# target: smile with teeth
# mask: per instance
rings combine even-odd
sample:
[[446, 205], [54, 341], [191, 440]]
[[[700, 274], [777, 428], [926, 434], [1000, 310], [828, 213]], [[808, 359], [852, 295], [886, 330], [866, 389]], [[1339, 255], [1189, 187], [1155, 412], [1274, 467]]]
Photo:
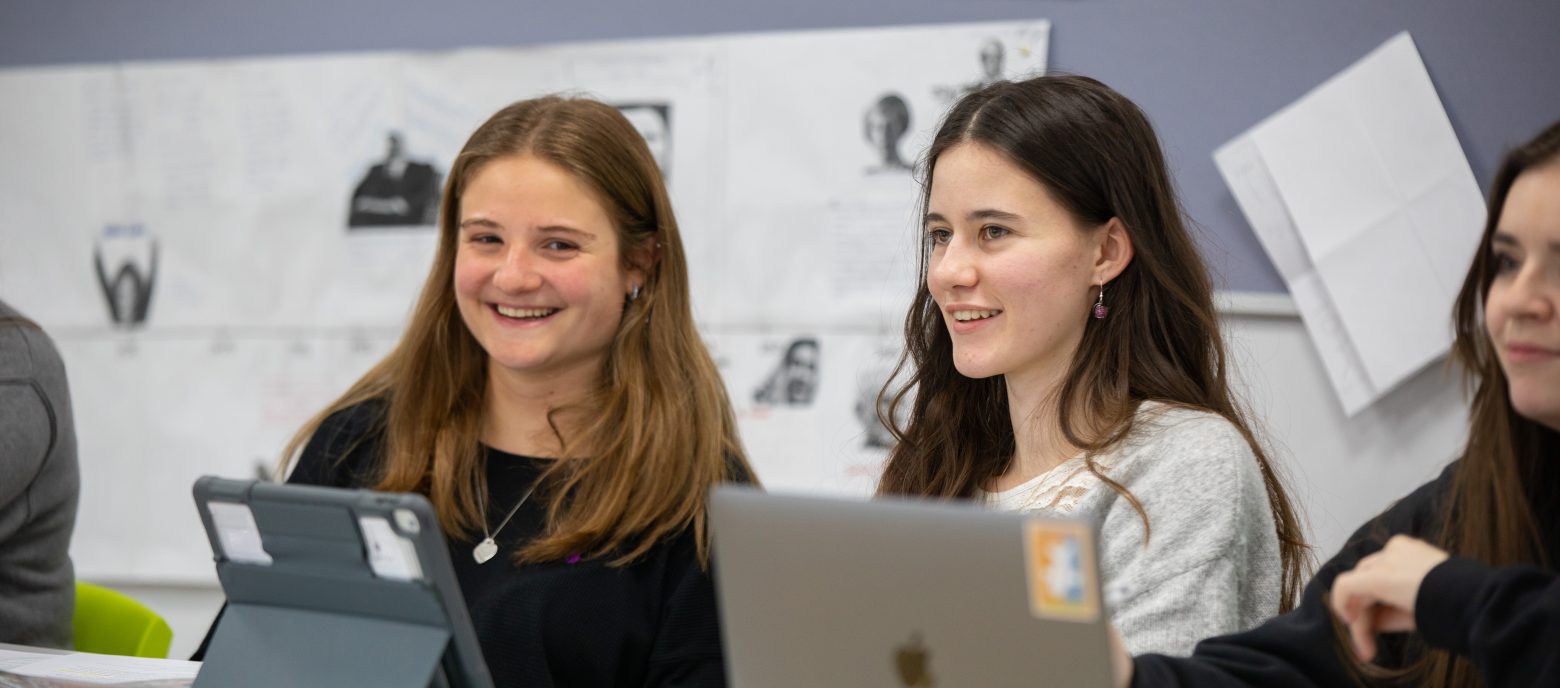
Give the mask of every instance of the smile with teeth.
[[959, 310], [952, 313], [954, 319], [961, 322], [968, 321], [980, 320], [992, 317], [1002, 312], [1001, 310]]
[[559, 310], [555, 308], [513, 308], [502, 305], [495, 305], [496, 310], [502, 315], [509, 318], [522, 319], [540, 319], [551, 315]]

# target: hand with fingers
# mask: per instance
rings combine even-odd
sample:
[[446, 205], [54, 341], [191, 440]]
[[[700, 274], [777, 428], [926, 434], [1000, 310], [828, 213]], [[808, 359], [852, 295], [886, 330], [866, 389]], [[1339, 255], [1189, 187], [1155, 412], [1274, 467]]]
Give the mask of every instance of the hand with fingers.
[[1371, 661], [1377, 653], [1376, 635], [1384, 633], [1408, 632], [1416, 630], [1414, 614], [1417, 596], [1422, 582], [1429, 571], [1449, 557], [1446, 552], [1421, 540], [1402, 535], [1392, 537], [1380, 551], [1362, 559], [1353, 569], [1338, 576], [1334, 581], [1328, 604], [1335, 616], [1347, 627], [1355, 653], [1363, 661]]

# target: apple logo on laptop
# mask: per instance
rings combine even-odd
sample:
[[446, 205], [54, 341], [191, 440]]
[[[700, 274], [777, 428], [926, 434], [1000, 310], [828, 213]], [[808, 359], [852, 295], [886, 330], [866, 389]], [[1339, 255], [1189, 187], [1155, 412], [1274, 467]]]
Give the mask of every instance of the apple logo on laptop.
[[898, 648], [895, 656], [898, 675], [903, 685], [909, 688], [931, 688], [935, 685], [932, 676], [928, 670], [929, 651], [924, 646], [919, 632], [914, 632], [911, 637], [910, 641]]

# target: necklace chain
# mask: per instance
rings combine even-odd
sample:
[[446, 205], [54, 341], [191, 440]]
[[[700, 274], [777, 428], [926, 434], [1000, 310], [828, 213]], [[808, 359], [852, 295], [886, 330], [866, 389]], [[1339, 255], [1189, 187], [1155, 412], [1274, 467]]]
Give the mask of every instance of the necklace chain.
[[509, 512], [498, 526], [491, 531], [488, 530], [485, 506], [485, 500], [482, 493], [478, 493], [479, 506], [485, 538], [473, 548], [473, 557], [479, 565], [491, 559], [497, 551], [496, 537], [515, 515], [521, 506], [526, 503], [537, 487], [537, 482], [533, 482], [531, 486]]

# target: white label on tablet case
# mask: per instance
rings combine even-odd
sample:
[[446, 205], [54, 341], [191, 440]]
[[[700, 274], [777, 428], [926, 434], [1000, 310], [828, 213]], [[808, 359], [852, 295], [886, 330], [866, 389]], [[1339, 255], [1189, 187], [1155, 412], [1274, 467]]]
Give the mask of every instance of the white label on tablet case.
[[272, 557], [265, 551], [259, 531], [251, 510], [247, 505], [229, 502], [211, 501], [206, 503], [222, 550], [221, 554], [231, 561], [244, 563], [270, 565], [273, 561]]
[[359, 517], [359, 525], [366, 544], [368, 562], [374, 574], [382, 578], [406, 581], [420, 580], [423, 576], [414, 545], [411, 540], [396, 533], [387, 519], [380, 517]]

